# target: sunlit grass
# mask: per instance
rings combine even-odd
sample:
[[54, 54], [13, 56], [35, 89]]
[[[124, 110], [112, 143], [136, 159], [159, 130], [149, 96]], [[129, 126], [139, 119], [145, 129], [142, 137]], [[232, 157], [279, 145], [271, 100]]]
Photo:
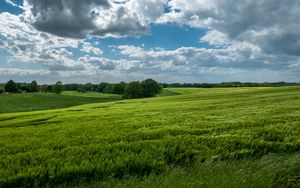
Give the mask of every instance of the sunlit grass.
[[242, 88], [220, 89], [171, 89], [170, 91], [181, 94], [166, 97], [126, 100], [104, 103], [90, 104], [63, 109], [5, 114], [0, 115], [0, 186], [25, 187], [52, 185], [94, 187], [102, 186], [113, 187], [135, 186], [140, 187], [197, 187], [201, 185], [211, 187], [242, 187], [291, 187], [300, 185], [299, 178], [300, 124], [300, 87], [284, 87], [282, 88]]
[[100, 93], [86, 93], [72, 92], [66, 91], [59, 95], [51, 93], [36, 93], [14, 94], [0, 94], [0, 113], [18, 112], [23, 111], [31, 111], [38, 110], [53, 109], [69, 107], [74, 106], [91, 103], [107, 102], [119, 100], [123, 97], [120, 95], [116, 95]]

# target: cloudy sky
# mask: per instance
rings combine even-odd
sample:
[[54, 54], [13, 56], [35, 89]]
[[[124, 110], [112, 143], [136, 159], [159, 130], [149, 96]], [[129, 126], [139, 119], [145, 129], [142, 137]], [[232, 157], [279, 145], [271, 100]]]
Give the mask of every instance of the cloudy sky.
[[100, 82], [104, 81], [113, 82], [139, 80], [147, 78], [152, 78], [164, 82], [214, 82], [233, 81], [270, 82], [279, 81], [300, 82], [300, 1], [294, 0], [146, 0], [0, 0], [0, 82], [5, 82], [10, 79], [18, 81], [27, 81], [36, 80], [41, 83], [52, 83], [61, 79], [64, 83], [77, 82]]

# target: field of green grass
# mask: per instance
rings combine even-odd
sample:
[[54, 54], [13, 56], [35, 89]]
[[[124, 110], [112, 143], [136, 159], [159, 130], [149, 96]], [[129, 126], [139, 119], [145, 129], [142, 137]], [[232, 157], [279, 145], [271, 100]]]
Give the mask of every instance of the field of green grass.
[[15, 94], [0, 94], [0, 113], [16, 112], [29, 111], [40, 110], [53, 109], [69, 107], [74, 106], [91, 103], [108, 102], [119, 100], [122, 98], [120, 95], [107, 94], [94, 92], [82, 93], [71, 91], [65, 91], [60, 95], [49, 93], [37, 93]]
[[96, 103], [60, 109], [0, 114], [0, 187], [154, 187], [300, 187], [300, 87], [280, 87], [278, 88], [233, 88], [211, 89], [168, 89], [174, 95], [154, 98], [125, 100], [102, 103]]

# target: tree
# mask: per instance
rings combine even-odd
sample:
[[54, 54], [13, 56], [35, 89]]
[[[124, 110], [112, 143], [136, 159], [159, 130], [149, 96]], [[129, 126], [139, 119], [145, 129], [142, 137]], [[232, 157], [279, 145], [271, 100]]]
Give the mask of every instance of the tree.
[[124, 82], [119, 82], [121, 83], [117, 83], [113, 85], [113, 88], [112, 93], [115, 94], [123, 94], [125, 89], [126, 83]]
[[141, 82], [141, 96], [144, 97], [153, 97], [157, 95], [161, 90], [162, 89], [158, 82], [154, 81], [156, 80], [151, 79], [147, 79]]
[[113, 93], [113, 89], [114, 85], [110, 83], [108, 83], [105, 88], [104, 91], [106, 93]]
[[60, 81], [56, 82], [56, 83], [53, 88], [53, 92], [57, 94], [61, 94], [63, 90], [63, 85], [61, 81]]
[[124, 92], [124, 98], [140, 98], [141, 96], [141, 83], [137, 81], [133, 81], [135, 82], [131, 82], [126, 85]]
[[90, 92], [91, 91], [93, 90], [93, 85], [90, 81], [89, 83], [86, 83], [85, 86], [85, 90]]
[[105, 89], [108, 83], [103, 82], [98, 85], [97, 86], [96, 91], [99, 92], [105, 92]]
[[38, 90], [38, 86], [37, 81], [32, 81], [30, 84], [30, 86], [29, 91], [32, 92], [38, 92], [39, 88]]
[[17, 84], [12, 80], [9, 80], [5, 86], [5, 91], [7, 92], [16, 93], [18, 90]]
[[17, 87], [19, 92], [29, 92], [30, 90], [30, 84], [26, 83], [17, 83]]

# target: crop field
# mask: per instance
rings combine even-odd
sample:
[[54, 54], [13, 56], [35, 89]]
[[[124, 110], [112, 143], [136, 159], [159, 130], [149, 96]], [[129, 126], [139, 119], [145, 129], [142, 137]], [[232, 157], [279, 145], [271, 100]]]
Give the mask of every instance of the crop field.
[[[75, 93], [66, 93], [60, 97], [75, 97], [74, 100], [83, 99], [94, 100], [92, 104], [78, 105], [83, 103], [72, 103], [73, 107], [61, 108], [66, 106], [55, 106], [63, 109], [39, 110], [48, 108], [35, 107], [36, 100], [23, 99], [14, 105], [13, 110], [7, 110], [7, 105], [13, 103], [9, 97], [0, 97], [0, 112], [13, 112], [0, 114], [0, 187], [185, 187], [300, 187], [300, 87], [294, 87], [261, 88], [183, 89], [175, 88], [166, 90], [162, 97], [143, 99], [123, 100], [101, 103], [98, 98], [79, 96]], [[16, 111], [27, 111], [22, 105], [30, 106], [33, 102], [31, 112], [14, 112]]]
[[16, 112], [27, 111], [40, 110], [53, 109], [62, 108], [80, 105], [90, 103], [108, 102], [113, 101], [120, 100], [122, 96], [118, 95], [108, 94], [92, 92], [84, 93], [65, 91], [61, 95], [57, 95], [52, 93], [37, 93], [15, 94], [0, 94], [0, 113]]

